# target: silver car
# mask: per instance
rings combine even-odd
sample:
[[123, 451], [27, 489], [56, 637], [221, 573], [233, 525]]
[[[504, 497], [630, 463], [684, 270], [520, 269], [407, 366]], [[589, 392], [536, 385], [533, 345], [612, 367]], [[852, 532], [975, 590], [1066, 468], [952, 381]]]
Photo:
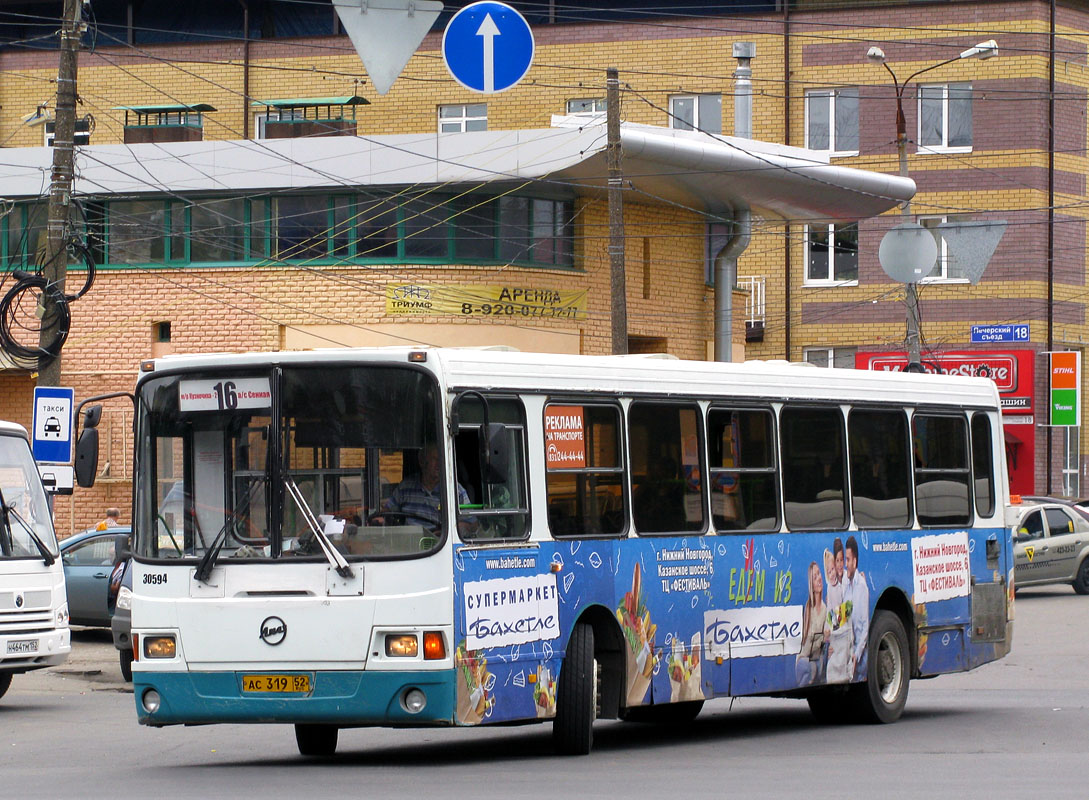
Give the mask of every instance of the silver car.
[[1015, 565], [1015, 587], [1020, 588], [1042, 584], [1069, 583], [1078, 594], [1089, 594], [1089, 521], [1068, 507], [1058, 503], [1037, 503], [1020, 506], [1009, 506], [1007, 512], [1007, 521], [1013, 534]]

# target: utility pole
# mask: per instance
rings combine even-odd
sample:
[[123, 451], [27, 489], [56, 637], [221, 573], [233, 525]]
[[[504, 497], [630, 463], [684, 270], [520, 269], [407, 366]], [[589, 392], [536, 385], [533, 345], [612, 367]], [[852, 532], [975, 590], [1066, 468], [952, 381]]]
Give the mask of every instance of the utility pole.
[[[81, 0], [64, 0], [62, 26], [60, 34], [60, 57], [57, 80], [52, 167], [47, 213], [47, 251], [42, 273], [48, 284], [63, 293], [65, 284], [67, 261], [67, 238], [69, 234], [69, 210], [74, 168], [74, 139], [77, 95], [76, 86], [80, 37]], [[42, 326], [40, 340], [43, 346], [54, 340], [60, 319], [49, 292], [43, 292], [40, 302], [43, 306]], [[56, 386], [60, 384], [61, 360], [59, 354], [51, 362], [40, 368], [37, 381], [39, 386]]]
[[620, 110], [618, 73], [616, 68], [607, 68], [607, 96], [606, 100], [609, 238], [608, 252], [610, 259], [611, 291], [611, 337], [613, 354], [624, 354], [628, 353], [627, 334], [625, 253], [621, 165]]

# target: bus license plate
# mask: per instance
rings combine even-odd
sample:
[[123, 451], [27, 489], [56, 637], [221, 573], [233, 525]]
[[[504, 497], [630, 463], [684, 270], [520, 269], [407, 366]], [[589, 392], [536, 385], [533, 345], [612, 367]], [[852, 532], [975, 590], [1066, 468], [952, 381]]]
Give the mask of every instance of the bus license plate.
[[17, 640], [7, 642], [6, 654], [21, 654], [34, 653], [38, 652], [38, 640]]
[[264, 675], [242, 675], [242, 692], [304, 693], [309, 693], [311, 689], [310, 675], [300, 674], [266, 674]]

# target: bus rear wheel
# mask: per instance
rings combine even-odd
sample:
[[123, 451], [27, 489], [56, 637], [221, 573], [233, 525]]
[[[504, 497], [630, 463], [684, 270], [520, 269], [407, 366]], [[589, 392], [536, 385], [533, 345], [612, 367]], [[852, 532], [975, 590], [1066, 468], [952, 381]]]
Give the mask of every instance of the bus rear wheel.
[[589, 753], [592, 745], [593, 723], [596, 717], [597, 694], [596, 689], [596, 666], [594, 658], [594, 636], [592, 627], [584, 622], [574, 626], [560, 673], [556, 701], [556, 714], [553, 725], [553, 742], [558, 753], [572, 755], [584, 755]]
[[11, 684], [13, 675], [9, 672], [5, 673], [0, 673], [0, 699], [4, 696]]
[[337, 746], [339, 729], [336, 725], [320, 724], [295, 724], [295, 735], [300, 754], [307, 756], [330, 756], [334, 754]]
[[907, 700], [910, 675], [910, 660], [907, 636], [900, 618], [888, 610], [877, 610], [871, 625], [868, 644], [867, 681], [850, 686], [849, 692], [856, 718], [861, 722], [884, 724], [896, 721], [901, 715]]

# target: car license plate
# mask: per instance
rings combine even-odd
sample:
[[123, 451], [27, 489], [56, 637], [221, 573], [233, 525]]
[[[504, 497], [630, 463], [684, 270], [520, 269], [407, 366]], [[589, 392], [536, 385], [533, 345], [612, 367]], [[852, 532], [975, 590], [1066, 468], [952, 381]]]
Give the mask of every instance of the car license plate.
[[25, 654], [38, 652], [39, 640], [16, 640], [7, 642], [6, 651], [7, 654]]
[[242, 675], [242, 692], [302, 693], [309, 693], [311, 689], [311, 683], [309, 675], [303, 674], [265, 674], [261, 675]]

